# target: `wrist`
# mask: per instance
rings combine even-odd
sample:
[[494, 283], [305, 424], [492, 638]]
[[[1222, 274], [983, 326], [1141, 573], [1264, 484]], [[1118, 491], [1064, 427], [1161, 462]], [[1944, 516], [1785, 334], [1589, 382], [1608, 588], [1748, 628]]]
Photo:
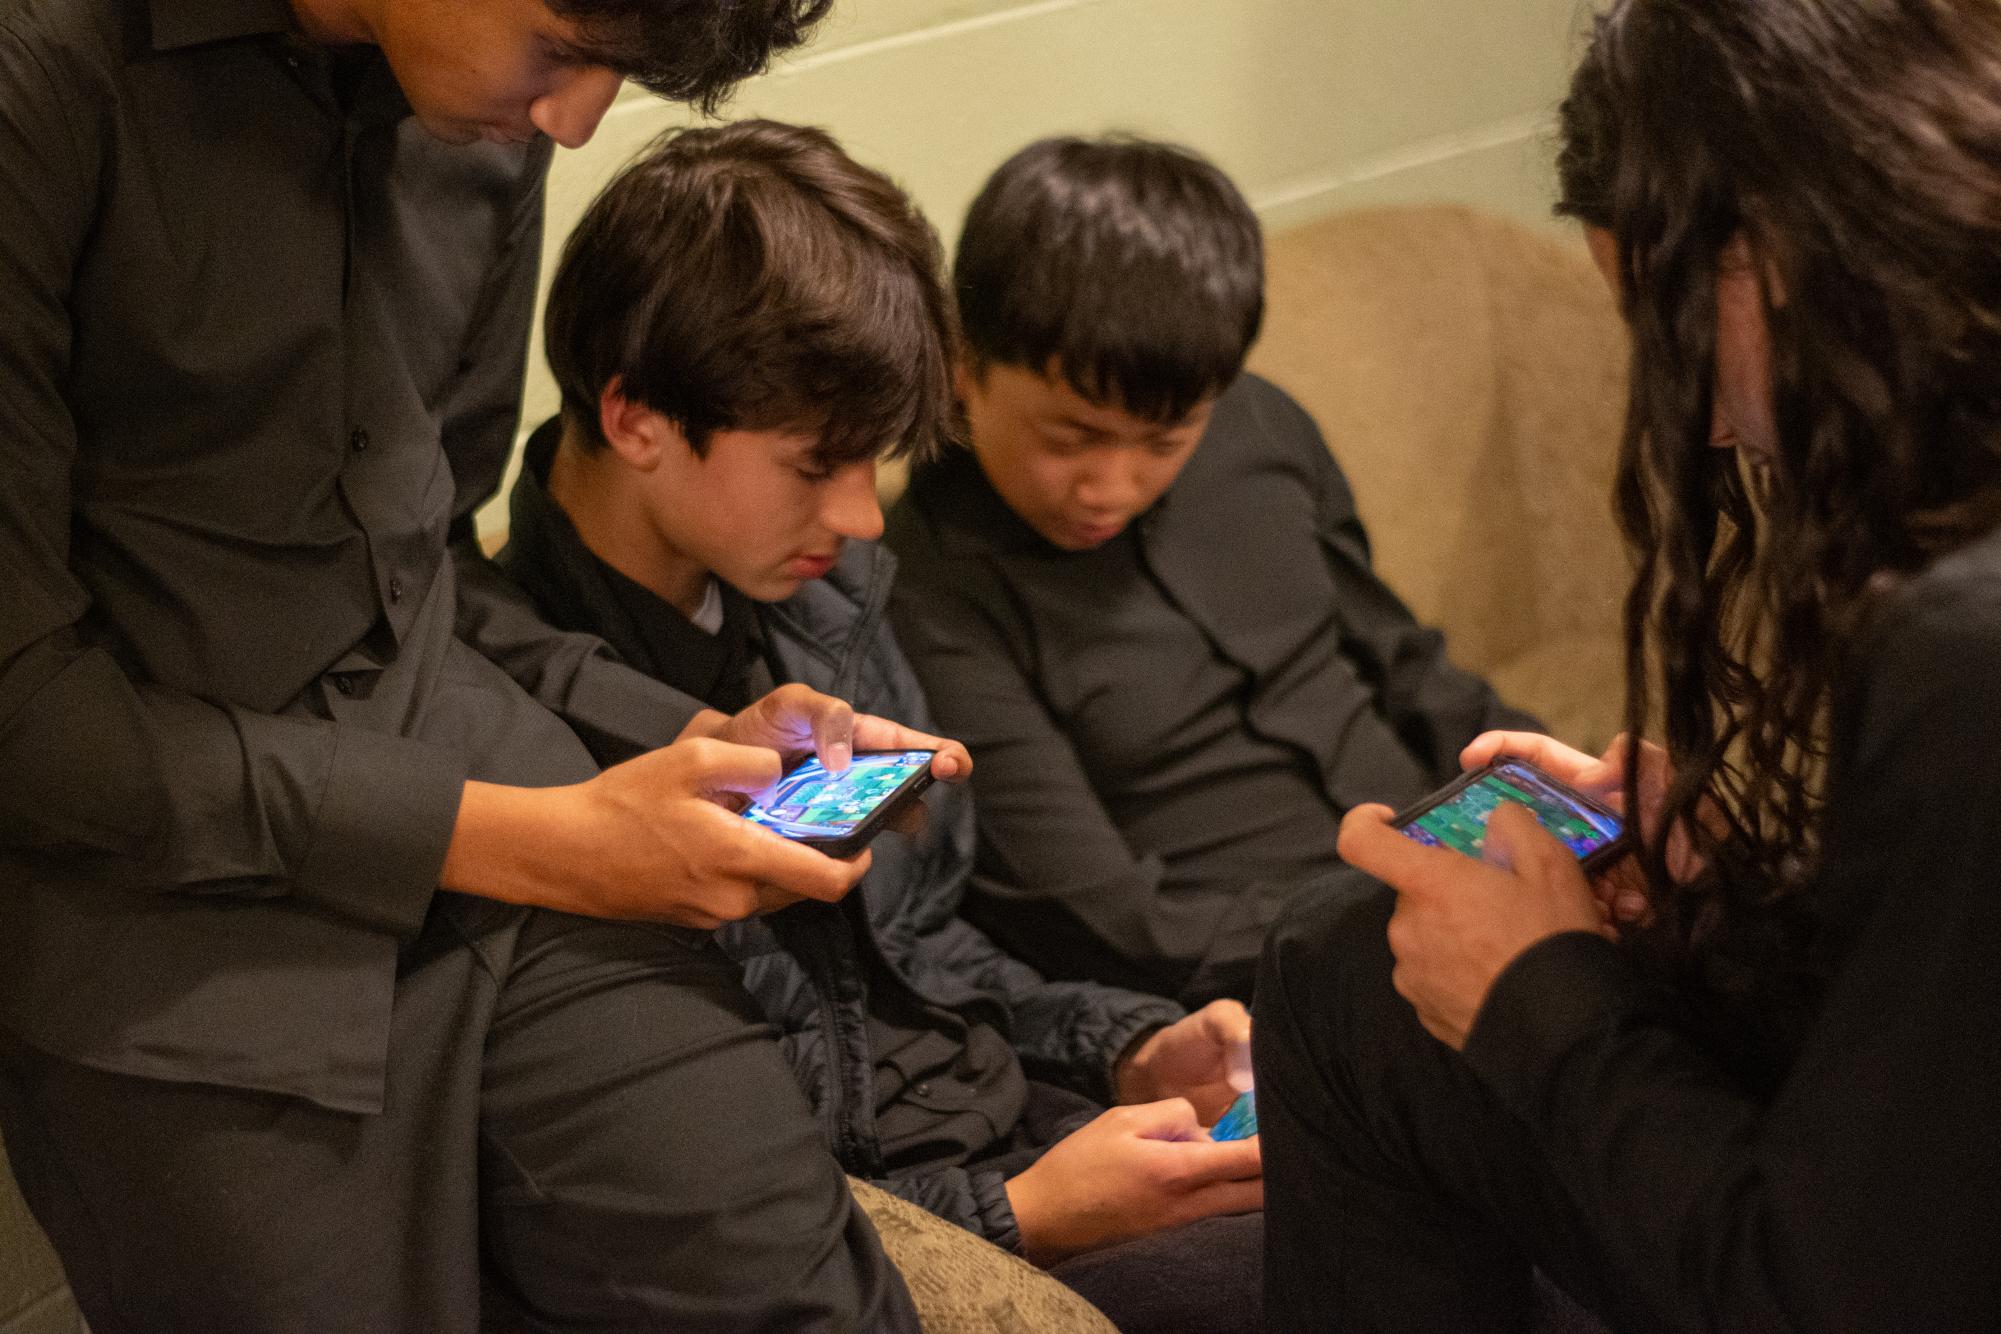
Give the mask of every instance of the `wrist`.
[[1017, 1248], [1022, 1258], [1039, 1267], [1046, 1267], [1064, 1257], [1052, 1251], [1047, 1231], [1046, 1198], [1041, 1188], [1043, 1184], [1036, 1173], [1037, 1164], [1032, 1164], [1028, 1169], [1004, 1182], [1004, 1191], [1013, 1214], [1018, 1238]]
[[531, 789], [468, 780], [439, 877], [442, 888], [499, 901], [532, 906], [556, 906], [560, 896], [554, 892], [565, 868], [572, 870], [581, 863], [570, 850], [585, 826], [582, 811], [576, 809], [576, 787]]

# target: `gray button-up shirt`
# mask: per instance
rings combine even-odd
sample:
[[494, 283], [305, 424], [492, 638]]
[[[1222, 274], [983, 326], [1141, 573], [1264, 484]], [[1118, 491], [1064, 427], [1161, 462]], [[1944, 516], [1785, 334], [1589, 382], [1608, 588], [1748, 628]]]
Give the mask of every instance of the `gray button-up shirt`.
[[470, 510], [496, 487], [514, 432], [539, 252], [547, 146], [444, 145], [418, 126], [380, 55], [364, 49], [336, 57], [300, 38], [284, 0], [0, 0], [0, 1022], [34, 1045], [107, 1069], [295, 1093], [338, 1108], [378, 1107], [397, 950], [425, 921], [465, 780], [558, 784], [678, 734], [695, 704], [612, 661], [597, 640], [551, 632], [490, 571], [470, 541]]

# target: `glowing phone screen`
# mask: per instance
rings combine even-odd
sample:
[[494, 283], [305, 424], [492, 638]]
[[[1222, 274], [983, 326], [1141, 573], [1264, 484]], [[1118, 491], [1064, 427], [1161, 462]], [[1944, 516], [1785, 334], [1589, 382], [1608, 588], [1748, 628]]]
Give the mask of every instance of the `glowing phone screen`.
[[745, 817], [788, 838], [829, 839], [850, 834], [911, 777], [929, 767], [933, 751], [918, 751], [868, 753], [856, 755], [846, 771], [838, 775], [830, 774], [816, 758], [808, 758], [774, 785], [763, 802], [754, 804], [743, 812]]
[[1529, 767], [1504, 762], [1434, 807], [1424, 811], [1401, 827], [1403, 834], [1423, 844], [1447, 847], [1474, 857], [1481, 857], [1487, 820], [1501, 803], [1511, 801], [1528, 807], [1542, 825], [1582, 860], [1618, 839], [1623, 827], [1616, 817], [1583, 804]]

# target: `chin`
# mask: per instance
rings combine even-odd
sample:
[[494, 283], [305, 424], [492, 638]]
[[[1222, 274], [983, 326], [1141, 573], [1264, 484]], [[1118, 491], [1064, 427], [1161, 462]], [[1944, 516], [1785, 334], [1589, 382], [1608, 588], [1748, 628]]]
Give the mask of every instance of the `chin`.
[[444, 119], [418, 112], [413, 114], [423, 129], [433, 137], [445, 143], [456, 146], [464, 146], [479, 142], [484, 136], [482, 131], [477, 125], [464, 121]]

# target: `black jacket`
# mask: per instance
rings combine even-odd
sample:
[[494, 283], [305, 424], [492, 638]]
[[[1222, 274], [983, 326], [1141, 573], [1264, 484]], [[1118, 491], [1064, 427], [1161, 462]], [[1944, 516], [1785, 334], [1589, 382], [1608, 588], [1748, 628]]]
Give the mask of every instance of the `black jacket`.
[[[1048, 981], [957, 916], [973, 857], [973, 802], [964, 787], [939, 785], [928, 797], [928, 826], [917, 840], [888, 835], [874, 842], [872, 871], [842, 907], [807, 902], [722, 929], [723, 946], [743, 964], [746, 985], [782, 1035], [789, 1060], [844, 1168], [1005, 1247], [1019, 1239], [1000, 1173], [978, 1167], [937, 1169], [885, 1180], [874, 1128], [874, 1067], [868, 1045], [864, 951], [874, 952], [919, 998], [1001, 1030], [1032, 1077], [1067, 1086], [1102, 1103], [1113, 1101], [1112, 1064], [1138, 1036], [1181, 1017], [1180, 1007], [1158, 999], [1087, 983]], [[930, 730], [929, 708], [883, 617], [896, 563], [892, 555], [871, 543], [850, 543], [835, 568], [782, 603], [758, 608], [775, 675], [845, 699], [862, 711]], [[602, 570], [540, 482], [547, 460], [533, 447], [511, 498], [511, 536], [499, 560], [559, 628], [600, 634], [614, 649], [638, 657], [628, 619], [604, 587]]]
[[1012, 514], [966, 450], [918, 469], [887, 530], [903, 570], [892, 608], [898, 635], [944, 727], [973, 749], [981, 851], [969, 915], [996, 938], [1050, 976], [1085, 976], [1177, 996], [1191, 1006], [1219, 994], [1247, 996], [1265, 930], [1296, 896], [1349, 876], [1334, 858], [1334, 822], [1360, 802], [1406, 803], [1458, 773], [1457, 752], [1484, 729], [1536, 725], [1446, 658], [1441, 634], [1421, 625], [1371, 569], [1367, 540], [1345, 480], [1310, 418], [1282, 390], [1246, 374], [1220, 398], [1205, 436], [1176, 483], [1127, 533], [1093, 552], [1059, 551]]
[[1529, 1132], [1598, 1246], [1621, 1258], [1665, 1327], [1693, 1329], [1819, 1331], [1993, 1331], [2001, 1322], [2001, 1064], [1995, 1060], [2001, 1008], [2001, 533], [1988, 534], [1880, 597], [1855, 641], [1832, 700], [1818, 867], [1801, 897], [1817, 927], [1812, 945], [1790, 957], [1821, 994], [1801, 1036], [1754, 1083], [1732, 1072], [1738, 1054], [1686, 1036], [1677, 1013], [1614, 943], [1588, 932], [1554, 936], [1528, 949], [1497, 977], [1465, 1045], [1464, 1058]]

